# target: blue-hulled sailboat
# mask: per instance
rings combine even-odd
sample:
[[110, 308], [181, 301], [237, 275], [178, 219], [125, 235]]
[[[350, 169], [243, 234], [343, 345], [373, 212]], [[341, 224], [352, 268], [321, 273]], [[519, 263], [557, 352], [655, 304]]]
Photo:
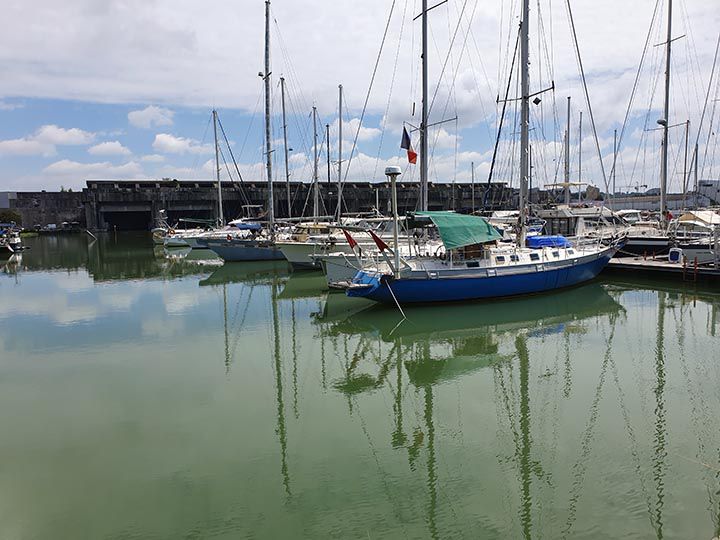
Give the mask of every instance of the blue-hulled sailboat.
[[574, 285], [595, 278], [618, 249], [617, 245], [606, 246], [596, 241], [574, 245], [562, 237], [530, 237], [527, 246], [520, 246], [516, 243], [499, 244], [500, 234], [481, 217], [444, 212], [416, 212], [413, 219], [428, 219], [437, 228], [446, 250], [444, 257], [419, 257], [405, 261], [398, 258], [395, 264], [392, 250], [386, 245], [378, 247], [390, 254], [383, 262], [372, 267], [364, 267], [355, 277], [347, 290], [348, 297], [361, 297], [380, 302], [400, 304], [463, 301], [538, 293]]
[[[538, 293], [575, 285], [596, 277], [620, 246], [618, 239], [608, 246], [597, 240], [572, 245], [564, 238], [539, 240], [534, 236], [526, 246], [528, 180], [530, 172], [529, 155], [529, 28], [529, 0], [523, 0], [520, 29], [521, 95], [520, 193], [517, 240], [508, 244], [499, 244], [500, 234], [482, 218], [446, 212], [427, 212], [427, 75], [427, 55], [423, 54], [423, 108], [420, 128], [421, 140], [420, 156], [421, 160], [421, 210], [414, 217], [431, 221], [437, 228], [445, 248], [445, 257], [419, 257], [404, 261], [400, 259], [396, 237], [394, 251], [379, 240], [378, 246], [383, 254], [393, 253], [382, 261], [362, 268], [353, 279], [346, 290], [347, 296], [362, 297], [380, 302], [402, 304], [411, 303], [464, 301]], [[386, 172], [392, 184], [393, 214], [397, 221], [397, 197], [394, 183], [401, 172], [400, 167], [387, 167]], [[425, 30], [427, 12], [424, 8], [422, 15]], [[423, 52], [427, 47], [423, 39]]]

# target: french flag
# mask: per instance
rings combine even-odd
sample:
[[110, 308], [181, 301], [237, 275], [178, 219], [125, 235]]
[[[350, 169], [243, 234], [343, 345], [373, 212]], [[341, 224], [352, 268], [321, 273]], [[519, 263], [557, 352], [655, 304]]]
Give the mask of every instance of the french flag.
[[417, 154], [412, 147], [410, 137], [405, 127], [403, 127], [403, 131], [401, 143], [401, 148], [407, 150], [408, 160], [410, 164], [416, 164]]

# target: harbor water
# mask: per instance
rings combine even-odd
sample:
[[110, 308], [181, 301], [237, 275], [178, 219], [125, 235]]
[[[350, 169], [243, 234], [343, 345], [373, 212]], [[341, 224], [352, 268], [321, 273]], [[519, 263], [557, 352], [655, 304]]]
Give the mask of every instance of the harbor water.
[[720, 293], [691, 283], [654, 281], [627, 276], [604, 278], [568, 290], [522, 298], [468, 304], [407, 307], [405, 321], [397, 309], [326, 292], [319, 273], [291, 273], [283, 262], [225, 264], [201, 252], [166, 254], [144, 234], [116, 234], [94, 239], [81, 235], [29, 238], [21, 261], [0, 267], [0, 539], [358, 538], [587, 539], [712, 538], [720, 535]]

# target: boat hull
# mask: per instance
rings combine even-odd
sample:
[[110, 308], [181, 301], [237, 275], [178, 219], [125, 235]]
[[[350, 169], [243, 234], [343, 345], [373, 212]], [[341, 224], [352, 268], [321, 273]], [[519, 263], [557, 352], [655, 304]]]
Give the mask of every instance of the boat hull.
[[285, 259], [281, 251], [275, 245], [266, 245], [253, 241], [224, 241], [207, 241], [206, 247], [216, 253], [219, 257], [228, 262], [256, 261], [275, 260], [283, 260]]
[[720, 256], [713, 243], [709, 242], [696, 242], [694, 243], [680, 243], [676, 246], [681, 249], [683, 254], [687, 259], [687, 264], [701, 264], [699, 265], [714, 263], [718, 260], [720, 260]]
[[539, 270], [533, 267], [527, 271], [495, 275], [491, 276], [487, 274], [468, 277], [458, 276], [434, 278], [404, 277], [395, 279], [391, 276], [363, 272], [359, 272], [352, 282], [357, 285], [347, 290], [347, 295], [353, 297], [361, 297], [383, 303], [395, 303], [394, 296], [400, 304], [468, 301], [538, 293], [572, 286], [593, 279], [601, 272], [615, 252], [615, 248], [609, 248], [599, 253], [580, 258], [575, 262], [546, 268]]
[[621, 257], [663, 255], [667, 254], [671, 246], [668, 236], [628, 236], [622, 249], [616, 256]]
[[286, 259], [291, 265], [293, 269], [320, 270], [320, 265], [315, 263], [312, 255], [322, 255], [341, 252], [352, 255], [352, 249], [348, 244], [344, 243], [329, 244], [331, 243], [291, 242], [278, 242], [277, 245]]
[[345, 254], [338, 255], [322, 256], [315, 258], [321, 266], [326, 277], [326, 281], [329, 288], [344, 288], [339, 285], [351, 282], [359, 270], [359, 266], [357, 260]]

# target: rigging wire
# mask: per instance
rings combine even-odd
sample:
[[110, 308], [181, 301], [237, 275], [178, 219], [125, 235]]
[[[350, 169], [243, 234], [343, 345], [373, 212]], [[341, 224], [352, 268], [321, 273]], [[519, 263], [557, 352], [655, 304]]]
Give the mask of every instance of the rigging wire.
[[380, 139], [372, 179], [374, 180], [377, 176], [377, 171], [380, 159], [388, 117], [395, 81], [399, 59], [399, 55], [401, 48], [407, 12], [408, 0], [405, 0], [404, 8], [403, 10], [398, 41], [398, 45], [396, 50], [389, 90], [385, 109], [380, 128]]
[[[623, 121], [617, 142], [618, 153], [621, 146], [630, 115], [631, 110], [638, 87], [643, 67], [645, 63], [646, 56], [648, 51], [655, 20], [657, 16], [660, 4], [660, 0], [656, 0], [655, 6], [646, 38], [637, 72], [636, 73], [635, 78]], [[614, 166], [610, 172], [611, 176], [615, 174]]]
[[579, 65], [582, 83], [591, 124], [595, 140], [599, 162], [606, 190], [606, 192], [609, 188], [601, 151], [593, 112], [592, 108], [586, 79], [578, 42], [572, 10], [570, 4], [570, 0], [566, 0], [566, 5], [570, 22], [577, 61]]
[[[711, 72], [701, 116], [698, 126], [697, 136], [695, 142], [695, 148], [697, 148], [702, 130], [703, 124], [712, 86], [712, 82], [715, 75], [715, 70], [717, 66], [718, 56], [720, 49], [720, 35], [719, 33], [715, 51]], [[697, 169], [698, 163], [698, 156], [695, 156], [695, 166]], [[705, 156], [707, 153], [707, 146], [705, 149]], [[693, 154], [696, 152], [693, 149]], [[704, 168], [704, 162], [703, 164], [703, 170]]]
[[[428, 117], [429, 117], [433, 107], [446, 67], [451, 55], [452, 48], [454, 44], [467, 4], [468, 0], [464, 0], [458, 20], [458, 22], [453, 33], [448, 50], [448, 54], [445, 59], [438, 79], [438, 83], [435, 88], [432, 99], [431, 99], [428, 110]], [[476, 0], [475, 6], [477, 6], [477, 2]], [[467, 40], [467, 33], [466, 38]]]
[[508, 101], [509, 93], [512, 81], [512, 73], [514, 70], [515, 61], [517, 56], [517, 51], [520, 39], [520, 31], [518, 31], [510, 69], [510, 76], [508, 77], [508, 81], [504, 98], [502, 101], [502, 107], [498, 125], [498, 130], [496, 138], [487, 182], [490, 184], [492, 180], [497, 154], [501, 135], [506, 108]]
[[[372, 89], [375, 79], [385, 43], [397, 0], [393, 0], [390, 8], [383, 35], [376, 59], [371, 78], [356, 132], [354, 138], [344, 177], [343, 179], [338, 179], [340, 186], [347, 180], [348, 174], [351, 166], [359, 135], [367, 108]], [[338, 197], [341, 197], [341, 193], [342, 187], [340, 187]]]

